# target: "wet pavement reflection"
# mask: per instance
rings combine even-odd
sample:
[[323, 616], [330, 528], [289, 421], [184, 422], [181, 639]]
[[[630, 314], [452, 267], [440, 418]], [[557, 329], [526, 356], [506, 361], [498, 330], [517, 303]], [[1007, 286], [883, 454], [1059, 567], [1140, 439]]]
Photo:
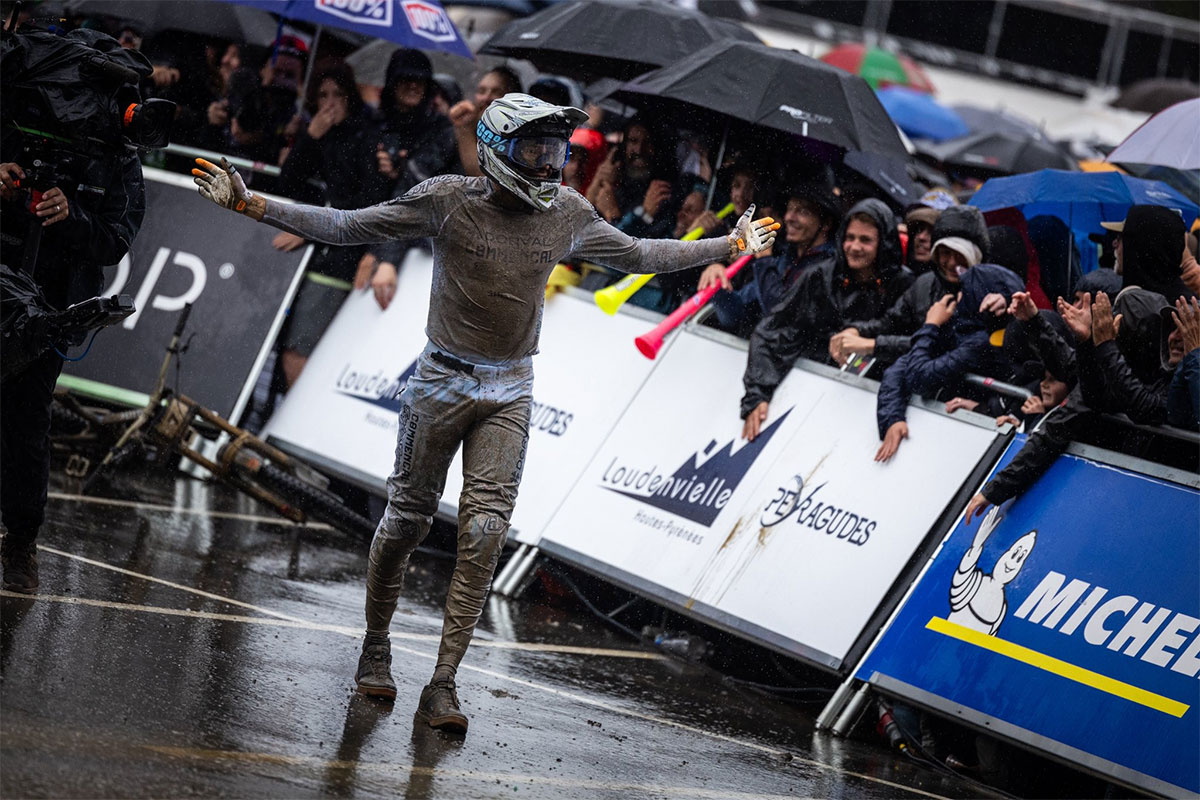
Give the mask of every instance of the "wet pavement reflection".
[[676, 661], [621, 637], [584, 612], [492, 597], [459, 675], [459, 696], [472, 724], [467, 736], [446, 735], [413, 720], [417, 697], [432, 671], [451, 561], [427, 554], [415, 557], [393, 626], [394, 673], [400, 692], [394, 706], [354, 694], [351, 681], [360, 645], [367, 545], [319, 527], [298, 529], [235, 493], [187, 478], [149, 472], [118, 477], [99, 497], [81, 498], [72, 485], [55, 481], [40, 542], [41, 590], [33, 599], [3, 593], [0, 607], [0, 797], [241, 797], [568, 798], [976, 797], [981, 788], [904, 761], [878, 746], [816, 734], [812, 723], [820, 704], [802, 707], [727, 683], [713, 670]]

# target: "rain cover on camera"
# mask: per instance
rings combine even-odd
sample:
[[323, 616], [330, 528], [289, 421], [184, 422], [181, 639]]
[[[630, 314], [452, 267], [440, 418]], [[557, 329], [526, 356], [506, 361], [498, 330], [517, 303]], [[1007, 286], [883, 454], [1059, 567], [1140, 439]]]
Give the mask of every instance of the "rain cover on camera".
[[150, 76], [153, 69], [148, 59], [139, 52], [122, 48], [117, 40], [98, 31], [83, 29], [69, 32], [64, 36], [41, 32], [18, 34], [5, 37], [0, 45], [0, 88], [10, 109], [23, 109], [17, 116], [20, 125], [69, 139], [77, 138], [81, 131], [102, 142], [120, 142], [122, 133], [121, 115], [125, 107], [140, 100], [136, 80]]
[[51, 347], [50, 316], [53, 312], [44, 299], [40, 289], [30, 276], [23, 272], [10, 269], [7, 265], [0, 264], [0, 337], [2, 341], [3, 357], [0, 361], [0, 376], [6, 378], [10, 375], [18, 373]]

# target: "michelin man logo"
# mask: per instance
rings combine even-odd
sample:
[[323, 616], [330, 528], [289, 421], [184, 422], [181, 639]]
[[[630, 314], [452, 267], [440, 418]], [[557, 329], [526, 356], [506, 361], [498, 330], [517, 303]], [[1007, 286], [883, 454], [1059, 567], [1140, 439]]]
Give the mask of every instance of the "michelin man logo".
[[1005, 588], [1019, 573], [1036, 542], [1036, 530], [1031, 530], [1018, 539], [997, 561], [990, 575], [985, 575], [977, 565], [985, 543], [1001, 519], [998, 507], [992, 509], [983, 520], [970, 548], [965, 552], [952, 580], [949, 594], [951, 610], [948, 621], [994, 636], [999, 629], [1007, 611]]

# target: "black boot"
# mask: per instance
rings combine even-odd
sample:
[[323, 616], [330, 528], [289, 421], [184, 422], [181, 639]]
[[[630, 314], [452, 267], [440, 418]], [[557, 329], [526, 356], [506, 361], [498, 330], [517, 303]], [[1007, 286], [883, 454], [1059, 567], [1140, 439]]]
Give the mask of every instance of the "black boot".
[[396, 696], [396, 686], [390, 674], [390, 667], [392, 659], [390, 645], [386, 638], [381, 641], [368, 637], [364, 641], [355, 678], [358, 692], [365, 695], [394, 700]]
[[17, 537], [9, 531], [0, 541], [0, 565], [3, 571], [3, 580], [1, 585], [4, 590], [26, 594], [34, 594], [39, 586], [38, 567], [36, 551], [36, 541], [34, 537]]
[[432, 727], [451, 732], [466, 733], [469, 719], [461, 712], [456, 692], [455, 682], [451, 679], [436, 679], [422, 690], [419, 705], [416, 716], [425, 721]]

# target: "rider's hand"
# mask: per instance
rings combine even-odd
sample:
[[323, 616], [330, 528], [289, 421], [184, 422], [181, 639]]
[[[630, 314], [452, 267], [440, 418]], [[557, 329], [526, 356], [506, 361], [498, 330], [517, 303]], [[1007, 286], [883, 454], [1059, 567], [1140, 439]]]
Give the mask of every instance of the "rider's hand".
[[256, 220], [262, 219], [266, 209], [265, 200], [249, 191], [237, 170], [222, 156], [219, 166], [202, 158], [195, 158], [198, 168], [191, 170], [201, 195], [220, 206], [246, 215]]
[[751, 221], [755, 208], [753, 203], [742, 216], [733, 230], [727, 237], [731, 260], [747, 254], [753, 255], [771, 247], [774, 241], [776, 233], [781, 226], [770, 217], [766, 217]]

